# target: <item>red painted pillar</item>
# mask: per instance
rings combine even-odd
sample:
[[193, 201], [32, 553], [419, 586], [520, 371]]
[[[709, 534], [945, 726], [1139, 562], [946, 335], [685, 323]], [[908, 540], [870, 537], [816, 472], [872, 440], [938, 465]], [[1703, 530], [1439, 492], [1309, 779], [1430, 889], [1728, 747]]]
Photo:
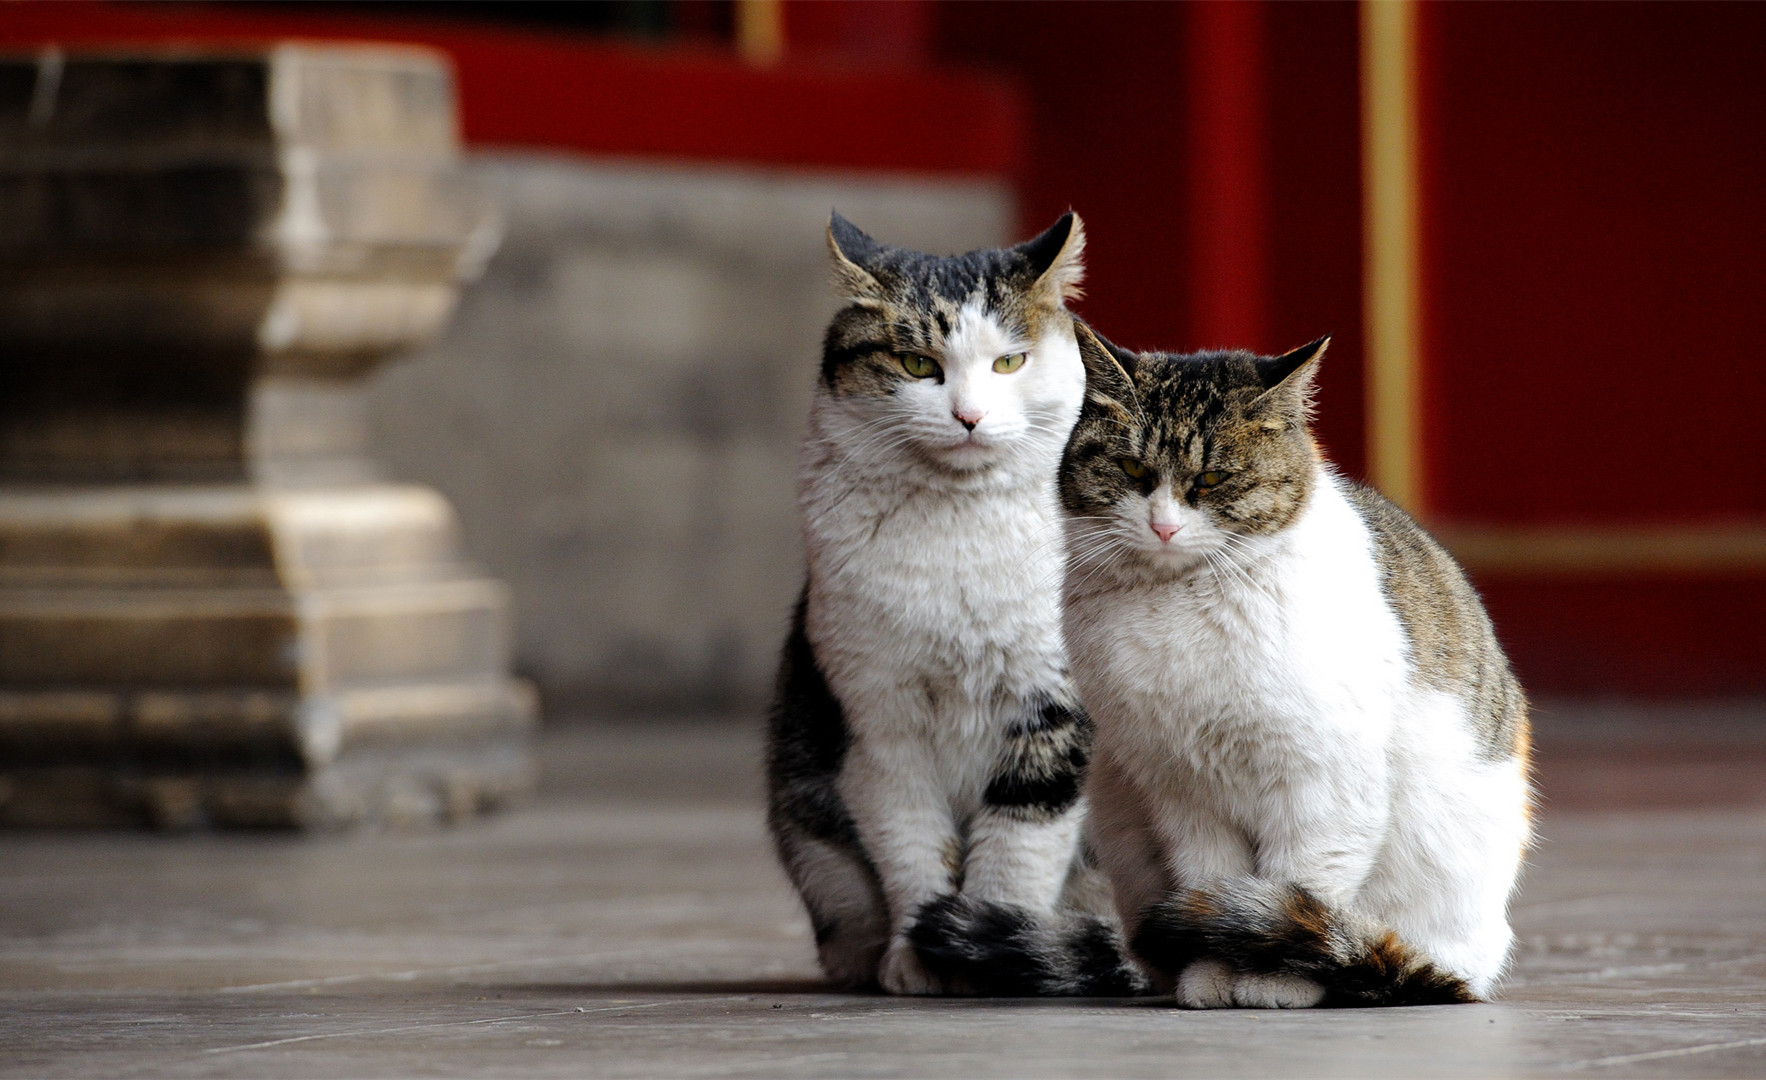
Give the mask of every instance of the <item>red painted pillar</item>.
[[934, 9], [930, 0], [786, 0], [783, 7], [785, 51], [790, 56], [824, 57], [842, 62], [876, 66], [915, 67], [929, 63], [934, 25]]
[[1265, 7], [1261, 0], [1203, 0], [1187, 6], [1186, 95], [1189, 115], [1191, 196], [1190, 233], [1194, 324], [1185, 339], [1196, 347], [1275, 347], [1266, 340], [1268, 307], [1268, 196]]

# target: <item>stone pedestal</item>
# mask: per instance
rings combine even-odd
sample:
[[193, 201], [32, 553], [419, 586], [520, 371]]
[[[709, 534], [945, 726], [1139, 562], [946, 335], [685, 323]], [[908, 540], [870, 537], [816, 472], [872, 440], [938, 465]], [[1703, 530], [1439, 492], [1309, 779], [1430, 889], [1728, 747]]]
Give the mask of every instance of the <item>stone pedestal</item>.
[[320, 827], [462, 818], [529, 787], [533, 694], [510, 676], [507, 592], [463, 561], [451, 507], [431, 489], [382, 482], [368, 457], [359, 377], [391, 353], [429, 338], [496, 243], [494, 214], [460, 165], [449, 71], [432, 53], [399, 49], [282, 47], [254, 52], [152, 56], [104, 54], [0, 58], [0, 824]]

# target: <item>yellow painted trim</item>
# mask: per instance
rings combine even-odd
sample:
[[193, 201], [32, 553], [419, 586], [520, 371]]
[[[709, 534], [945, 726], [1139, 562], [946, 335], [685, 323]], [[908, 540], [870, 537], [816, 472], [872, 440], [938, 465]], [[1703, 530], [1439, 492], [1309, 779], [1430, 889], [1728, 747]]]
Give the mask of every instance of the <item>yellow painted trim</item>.
[[1367, 444], [1369, 479], [1388, 497], [1419, 517], [1426, 514], [1419, 408], [1420, 331], [1415, 26], [1415, 6], [1412, 0], [1361, 0], [1360, 9], [1364, 206]]
[[[1422, 312], [1416, 0], [1360, 0], [1360, 21], [1364, 208], [1367, 441], [1369, 478], [1383, 493], [1421, 519], [1429, 520], [1421, 426]], [[1766, 573], [1766, 521], [1719, 526], [1673, 526], [1622, 528], [1522, 527], [1432, 523], [1432, 532], [1473, 572], [1561, 574]]]
[[783, 0], [736, 0], [735, 17], [735, 33], [737, 52], [747, 62], [761, 66], [776, 64], [783, 57], [785, 45]]
[[1766, 522], [1713, 526], [1642, 526], [1633, 528], [1595, 527], [1436, 525], [1431, 531], [1471, 571], [1522, 573], [1652, 573], [1719, 572], [1766, 573]]

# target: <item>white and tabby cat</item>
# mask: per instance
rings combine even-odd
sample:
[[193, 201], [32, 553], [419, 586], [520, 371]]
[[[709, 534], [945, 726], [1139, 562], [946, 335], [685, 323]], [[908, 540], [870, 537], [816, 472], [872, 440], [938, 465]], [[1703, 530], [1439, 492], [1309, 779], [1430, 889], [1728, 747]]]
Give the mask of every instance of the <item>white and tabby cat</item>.
[[[1323, 462], [1307, 430], [1310, 388], [1324, 340], [1272, 359], [1235, 351], [1181, 356], [1121, 351], [1079, 328], [1089, 392], [1061, 466], [1061, 497], [1069, 518], [1064, 627], [1077, 685], [1098, 728], [1085, 791], [1091, 807], [1090, 833], [1140, 964], [1189, 1007], [1444, 1003], [1488, 998], [1505, 965], [1512, 939], [1506, 908], [1530, 837], [1527, 707], [1476, 595], [1453, 560], [1403, 512], [1375, 492], [1339, 477]], [[931, 967], [949, 977], [995, 968], [1042, 973], [1072, 962], [1059, 926], [1024, 924], [1001, 936], [999, 912], [959, 902], [916, 930]]]
[[1015, 248], [939, 258], [881, 245], [835, 214], [828, 233], [837, 286], [847, 303], [830, 324], [801, 461], [800, 492], [809, 576], [785, 650], [769, 737], [770, 822], [779, 855], [809, 910], [824, 971], [840, 984], [920, 994], [954, 989], [925, 970], [905, 937], [922, 905], [959, 892], [1034, 912], [1052, 912], [1071, 877], [1082, 811], [1077, 791], [1091, 732], [1071, 687], [1060, 635], [1059, 585], [1047, 569], [1061, 559], [1062, 528], [1055, 472], [1084, 395], [1084, 371], [1065, 301], [1078, 293], [1083, 242], [1081, 223], [1070, 213], [1039, 237]]

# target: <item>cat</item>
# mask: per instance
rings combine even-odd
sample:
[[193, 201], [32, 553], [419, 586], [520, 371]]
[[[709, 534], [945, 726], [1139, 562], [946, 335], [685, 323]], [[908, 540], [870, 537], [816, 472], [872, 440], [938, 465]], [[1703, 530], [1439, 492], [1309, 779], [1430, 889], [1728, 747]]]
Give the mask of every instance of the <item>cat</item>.
[[1015, 247], [940, 258], [881, 244], [835, 213], [827, 233], [837, 291], [845, 302], [830, 324], [801, 458], [799, 493], [809, 574], [785, 645], [769, 733], [769, 822], [778, 855], [808, 910], [823, 970], [833, 983], [903, 994], [943, 993], [961, 988], [926, 971], [906, 938], [917, 911], [931, 900], [960, 892], [1037, 913], [1051, 913], [1071, 885], [1083, 810], [1078, 793], [1091, 727], [1074, 694], [1060, 637], [1059, 566], [1064, 542], [1055, 471], [1084, 396], [1085, 376], [1066, 302], [1079, 294], [1084, 243], [1083, 223], [1070, 212], [1038, 237]]
[[[1488, 999], [1503, 971], [1513, 938], [1506, 911], [1531, 837], [1528, 707], [1478, 597], [1453, 559], [1395, 504], [1332, 471], [1307, 430], [1314, 377], [1328, 338], [1274, 358], [1233, 351], [1177, 355], [1123, 351], [1079, 327], [1089, 391], [1060, 467], [1060, 493], [1069, 520], [1063, 627], [1077, 686], [1097, 726], [1086, 786], [1090, 833], [1140, 968], [1183, 1005], [1197, 1008], [1450, 1003]], [[1015, 971], [1020, 983], [1074, 978], [1063, 926], [960, 898], [942, 901], [915, 929], [925, 966], [949, 978]]]

